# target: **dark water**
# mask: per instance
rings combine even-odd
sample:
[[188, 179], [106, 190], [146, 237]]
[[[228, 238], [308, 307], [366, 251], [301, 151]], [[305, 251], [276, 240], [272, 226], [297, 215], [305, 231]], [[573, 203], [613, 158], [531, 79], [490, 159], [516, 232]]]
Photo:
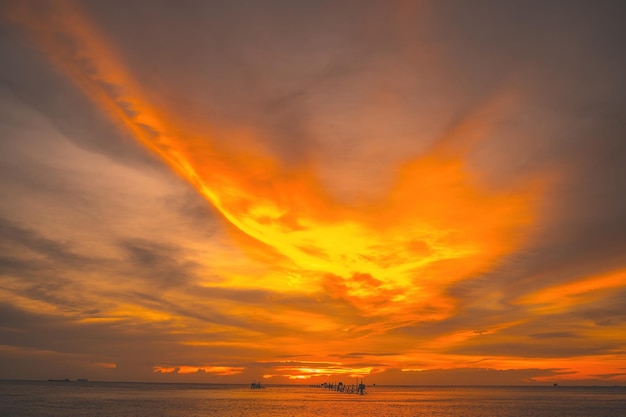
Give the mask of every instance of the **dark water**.
[[264, 389], [250, 390], [249, 386], [201, 384], [152, 384], [144, 383], [0, 381], [0, 417], [61, 416], [83, 417], [108, 416], [142, 417], [165, 416], [185, 417], [206, 416], [431, 416], [450, 417], [507, 416], [511, 417], [582, 416], [626, 417], [626, 387], [433, 387], [423, 386], [401, 387], [368, 387], [366, 395], [361, 396], [327, 391], [306, 386], [268, 386]]

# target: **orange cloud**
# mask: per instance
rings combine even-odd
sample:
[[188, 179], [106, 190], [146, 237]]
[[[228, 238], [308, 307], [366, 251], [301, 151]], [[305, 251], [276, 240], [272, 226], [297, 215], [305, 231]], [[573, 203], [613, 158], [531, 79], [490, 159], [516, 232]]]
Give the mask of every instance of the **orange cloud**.
[[[55, 5], [59, 10], [54, 19], [43, 19], [27, 2], [15, 8], [12, 16], [27, 27], [54, 61], [113, 121], [160, 157], [219, 210], [226, 220], [241, 232], [272, 249], [280, 258], [272, 259], [282, 271], [302, 271], [308, 278], [296, 290], [332, 289], [365, 310], [395, 311], [439, 297], [443, 289], [453, 282], [470, 277], [487, 268], [515, 248], [525, 227], [532, 222], [531, 191], [528, 187], [505, 192], [491, 190], [478, 183], [466, 169], [463, 159], [470, 144], [484, 136], [490, 123], [505, 108], [510, 96], [497, 97], [441, 137], [433, 149], [398, 168], [397, 180], [389, 192], [376, 201], [353, 204], [337, 201], [316, 177], [316, 166], [309, 163], [286, 167], [261, 146], [263, 139], [245, 127], [207, 125], [205, 121], [187, 120], [184, 113], [154, 106], [145, 90], [96, 28], [87, 21], [74, 4], [63, 2]], [[282, 273], [278, 277], [268, 276], [259, 285], [279, 290], [284, 288]], [[448, 314], [450, 304], [442, 299], [442, 316]], [[192, 132], [181, 126], [194, 126]]]
[[281, 377], [285, 377], [292, 380], [310, 379], [316, 377], [347, 376], [345, 377], [361, 377], [381, 371], [371, 366], [363, 366], [357, 367], [339, 362], [323, 362], [289, 361], [285, 361], [285, 365], [280, 365], [273, 368], [273, 374], [266, 374], [263, 378]]
[[[231, 315], [283, 331], [271, 341], [286, 349], [317, 351], [319, 357], [346, 350], [343, 333], [365, 345], [394, 345], [400, 338], [374, 342], [366, 337], [387, 333], [394, 329], [418, 323], [442, 320], [453, 316], [457, 302], [445, 292], [453, 284], [487, 271], [518, 247], [535, 221], [533, 202], [543, 187], [530, 181], [505, 190], [491, 188], [480, 181], [465, 163], [473, 146], [489, 135], [491, 125], [515, 106], [517, 97], [510, 91], [499, 92], [433, 141], [432, 147], [387, 169], [393, 173], [390, 187], [373, 198], [338, 199], [318, 177], [322, 161], [310, 159], [298, 165], [286, 165], [264, 145], [265, 137], [251, 126], [220, 124], [191, 116], [183, 109], [173, 109], [152, 99], [160, 93], [144, 86], [108, 41], [80, 11], [78, 5], [68, 2], [53, 3], [58, 12], [53, 19], [39, 15], [34, 4], [25, 2], [13, 7], [12, 18], [23, 25], [62, 72], [115, 124], [156, 155], [211, 203], [234, 231], [236, 240], [246, 251], [271, 264], [269, 268], [229, 267], [221, 271], [224, 281], [201, 283], [207, 287], [264, 288], [280, 293], [327, 294], [331, 300], [348, 303], [354, 318], [343, 310], [336, 315], [325, 311], [322, 304], [316, 312], [291, 306], [266, 310], [251, 306], [222, 303]], [[418, 349], [390, 359], [387, 364], [406, 370], [435, 369], [442, 360], [463, 367], [475, 357], [438, 356], [434, 352], [477, 337], [475, 330], [462, 330], [434, 337]], [[376, 373], [379, 367], [329, 363], [309, 366], [304, 364], [278, 366], [264, 377], [277, 376], [299, 379], [340, 374], [360, 376]], [[551, 302], [564, 292], [571, 300], [560, 304], [563, 308], [593, 289], [591, 279], [550, 289], [519, 299], [520, 304], [534, 305]], [[139, 306], [123, 305], [110, 310], [111, 321], [131, 316], [146, 321], [171, 321], [178, 326], [176, 314]], [[182, 366], [154, 366], [154, 373], [237, 375], [243, 372], [244, 367]], [[249, 333], [231, 341], [182, 340], [179, 344], [194, 347], [246, 347]], [[592, 280], [604, 289], [616, 287], [625, 274], [621, 273]], [[305, 332], [331, 339], [321, 347], [317, 339], [300, 337]], [[497, 366], [523, 366], [503, 359]], [[415, 357], [424, 360], [425, 366], [412, 366]], [[268, 350], [273, 343], [262, 341], [256, 344]], [[84, 321], [105, 320], [87, 317]], [[508, 326], [494, 326], [495, 331]]]
[[542, 312], [555, 312], [564, 311], [578, 305], [591, 302], [600, 298], [608, 291], [626, 287], [626, 270], [619, 270], [599, 275], [576, 280], [575, 281], [544, 288], [538, 291], [523, 296], [518, 299], [517, 303], [528, 306]]
[[222, 376], [227, 376], [240, 374], [246, 368], [240, 367], [218, 366], [192, 366], [182, 365], [180, 366], [153, 366], [153, 372], [157, 373], [191, 374], [206, 373]]
[[93, 364], [97, 367], [107, 369], [115, 369], [117, 368], [117, 364], [116, 363], [102, 362], [97, 362]]

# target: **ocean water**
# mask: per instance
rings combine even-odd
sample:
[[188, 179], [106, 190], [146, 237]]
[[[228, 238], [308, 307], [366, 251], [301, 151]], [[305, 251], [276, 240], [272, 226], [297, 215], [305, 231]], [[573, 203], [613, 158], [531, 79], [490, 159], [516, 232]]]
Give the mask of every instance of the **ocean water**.
[[12, 417], [55, 416], [79, 417], [113, 416], [134, 417], [281, 416], [366, 416], [491, 417], [543, 417], [550, 416], [587, 417], [594, 416], [619, 417], [626, 416], [626, 387], [443, 387], [421, 386], [368, 386], [366, 395], [345, 394], [306, 386], [267, 386], [263, 389], [252, 390], [246, 385], [121, 383], [97, 382], [0, 381], [0, 416]]

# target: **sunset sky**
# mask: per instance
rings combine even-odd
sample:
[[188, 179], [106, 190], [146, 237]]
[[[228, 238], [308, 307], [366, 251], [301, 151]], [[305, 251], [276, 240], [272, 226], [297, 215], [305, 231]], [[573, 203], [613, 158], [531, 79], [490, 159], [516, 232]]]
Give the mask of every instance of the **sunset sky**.
[[626, 55], [624, 51], [626, 3], [618, 1], [84, 1], [0, 1], [0, 379], [84, 378], [111, 381], [308, 383], [363, 378], [367, 384], [626, 384]]

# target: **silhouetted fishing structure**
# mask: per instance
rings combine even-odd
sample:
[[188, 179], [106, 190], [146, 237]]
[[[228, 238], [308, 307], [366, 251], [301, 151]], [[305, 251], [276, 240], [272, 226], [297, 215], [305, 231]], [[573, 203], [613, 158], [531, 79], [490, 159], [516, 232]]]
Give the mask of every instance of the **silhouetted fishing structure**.
[[366, 387], [361, 378], [360, 383], [357, 378], [357, 383], [353, 384], [347, 385], [342, 382], [334, 383], [325, 382], [321, 384], [311, 385], [311, 387], [320, 388], [343, 393], [363, 395], [365, 394], [365, 389]]
[[250, 385], [250, 389], [259, 389], [266, 388], [261, 385], [261, 381], [259, 379], [259, 382], [253, 381]]

